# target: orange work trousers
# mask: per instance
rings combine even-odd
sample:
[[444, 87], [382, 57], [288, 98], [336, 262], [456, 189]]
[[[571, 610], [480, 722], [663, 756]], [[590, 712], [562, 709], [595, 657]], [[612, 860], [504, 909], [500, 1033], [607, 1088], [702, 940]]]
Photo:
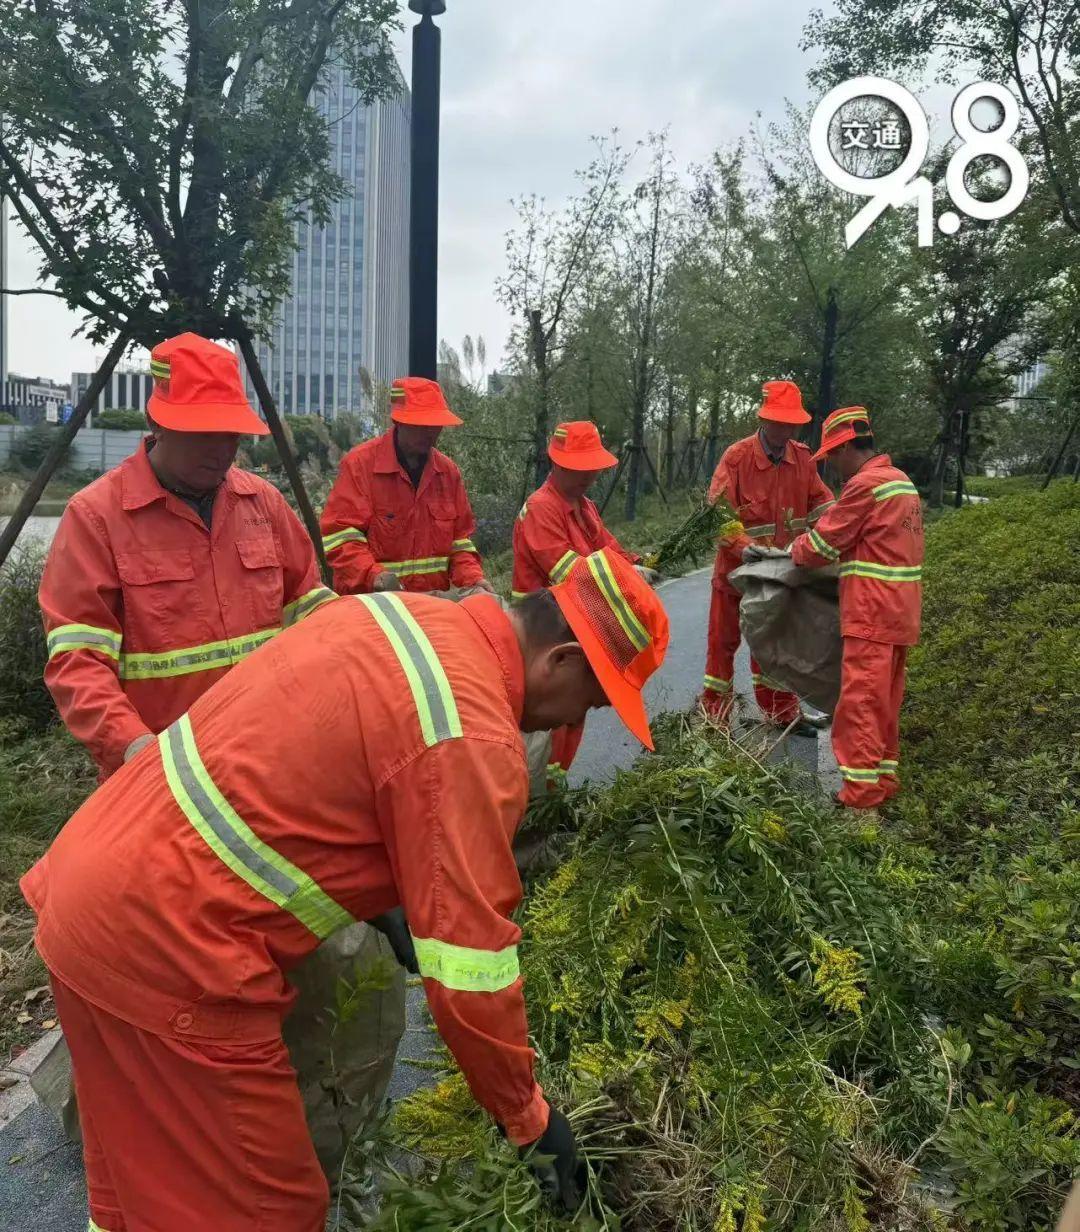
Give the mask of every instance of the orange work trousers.
[[[729, 714], [734, 696], [734, 659], [741, 641], [739, 618], [740, 595], [725, 587], [720, 587], [714, 577], [710, 607], [705, 679], [704, 684], [705, 692], [711, 703], [708, 710], [723, 721]], [[766, 718], [786, 726], [800, 715], [797, 696], [775, 685], [764, 675], [755, 659], [751, 658], [751, 669], [756, 701]]]
[[281, 1038], [255, 1043], [203, 1042], [141, 1030], [91, 1004], [54, 976], [52, 982], [57, 1010], [71, 1053], [82, 1130], [91, 1228], [115, 1232], [323, 1232], [329, 1202], [328, 1187], [312, 1146], [294, 1071]]
[[899, 791], [899, 719], [904, 692], [907, 646], [844, 636], [841, 691], [832, 726], [832, 744], [844, 784], [838, 796], [841, 803], [853, 808], [875, 808]]

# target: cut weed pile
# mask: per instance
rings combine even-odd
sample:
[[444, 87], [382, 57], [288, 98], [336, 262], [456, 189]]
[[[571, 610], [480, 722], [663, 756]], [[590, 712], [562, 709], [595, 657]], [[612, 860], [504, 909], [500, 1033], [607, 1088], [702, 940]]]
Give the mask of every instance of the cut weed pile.
[[[682, 719], [664, 723], [659, 753], [578, 802], [580, 828], [559, 871], [532, 893], [523, 912], [522, 966], [541, 1080], [555, 1104], [572, 1110], [590, 1168], [590, 1195], [574, 1226], [657, 1232], [813, 1232], [935, 1229], [1049, 1232], [1080, 1161], [1078, 1055], [1080, 1044], [1080, 884], [1075, 683], [1078, 678], [1080, 491], [1060, 486], [1043, 496], [1025, 495], [962, 511], [934, 528], [928, 547], [925, 644], [913, 660], [905, 761], [906, 795], [880, 828], [862, 828], [705, 729]], [[393, 1142], [418, 1156], [418, 1179], [392, 1182], [373, 1229], [542, 1229], [566, 1226], [539, 1206], [518, 1162], [472, 1106], [457, 1076], [401, 1105], [391, 1130]]]

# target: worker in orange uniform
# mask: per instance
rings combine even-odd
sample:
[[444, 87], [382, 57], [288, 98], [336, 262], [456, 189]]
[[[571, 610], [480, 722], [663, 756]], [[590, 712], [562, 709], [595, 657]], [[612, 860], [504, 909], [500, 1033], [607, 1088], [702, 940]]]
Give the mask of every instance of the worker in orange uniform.
[[611, 704], [636, 738], [652, 746], [641, 690], [667, 651], [668, 621], [659, 600], [618, 554], [601, 552], [579, 559], [554, 590], [532, 595], [505, 611], [495, 596], [479, 594], [454, 605], [425, 595], [386, 593], [340, 598], [239, 666], [88, 800], [21, 883], [38, 916], [37, 945], [50, 971], [61, 1023], [70, 1043], [84, 1122], [91, 1224], [102, 1232], [323, 1232], [328, 1190], [311, 1148], [295, 1078], [279, 1033], [290, 995], [283, 974], [338, 928], [402, 906], [433, 1017], [476, 1097], [517, 1147], [536, 1146], [541, 1179], [572, 1206], [576, 1198], [576, 1149], [568, 1120], [550, 1107], [535, 1079], [516, 947], [521, 933], [511, 918], [522, 894], [510, 844], [527, 802], [528, 778], [521, 732], [580, 722], [589, 708]]
[[157, 345], [150, 354], [154, 388], [147, 409], [152, 434], [134, 455], [72, 498], [65, 510], [46, 562], [39, 595], [50, 653], [44, 677], [66, 727], [87, 747], [105, 778], [184, 713], [198, 697], [255, 649], [335, 595], [320, 583], [314, 549], [298, 519], [272, 484], [232, 466], [242, 435], [264, 435], [269, 430], [247, 403], [235, 353], [188, 332]]
[[[617, 465], [617, 458], [604, 447], [597, 426], [588, 420], [558, 424], [547, 449], [552, 468], [546, 482], [526, 500], [514, 525], [512, 540], [513, 552], [512, 598], [559, 583], [576, 560], [600, 549], [617, 554], [632, 565], [651, 586], [659, 575], [640, 564], [640, 556], [624, 549], [606, 527], [596, 506], [586, 495], [601, 473]], [[552, 738], [552, 766], [568, 772], [583, 736], [583, 726], [556, 731]]]
[[[740, 594], [727, 578], [742, 562], [742, 549], [750, 543], [785, 547], [809, 525], [813, 525], [833, 504], [832, 493], [819, 477], [808, 447], [793, 439], [811, 417], [803, 408], [800, 390], [790, 381], [769, 381], [763, 385], [764, 399], [758, 413], [760, 430], [730, 446], [722, 456], [711, 481], [708, 497], [711, 504], [723, 497], [734, 509], [746, 532], [735, 538], [721, 541], [714, 568], [708, 631], [706, 671], [701, 702], [707, 713], [723, 723], [729, 719], [734, 698], [734, 661], [741, 639], [739, 620]], [[816, 738], [816, 729], [802, 718], [797, 697], [762, 674], [756, 660], [750, 659], [756, 700], [766, 719], [785, 727], [795, 721], [797, 734]]]
[[921, 578], [924, 549], [923, 521], [919, 494], [907, 475], [876, 449], [867, 411], [860, 406], [834, 411], [824, 422], [822, 445], [814, 459], [828, 458], [843, 484], [839, 499], [811, 531], [799, 537], [791, 547], [794, 563], [808, 568], [840, 563], [840, 608], [843, 649], [841, 692], [833, 723], [833, 747], [844, 783], [838, 801], [851, 808], [873, 810], [899, 791], [899, 720], [908, 648], [918, 642], [921, 616]]
[[484, 577], [480, 557], [472, 538], [476, 525], [458, 466], [435, 447], [443, 428], [463, 423], [450, 409], [437, 382], [411, 376], [394, 381], [390, 391], [392, 428], [386, 433], [353, 449], [343, 459], [321, 520], [325, 553], [333, 568], [335, 589], [344, 594], [390, 591], [444, 591], [452, 587], [492, 589]]

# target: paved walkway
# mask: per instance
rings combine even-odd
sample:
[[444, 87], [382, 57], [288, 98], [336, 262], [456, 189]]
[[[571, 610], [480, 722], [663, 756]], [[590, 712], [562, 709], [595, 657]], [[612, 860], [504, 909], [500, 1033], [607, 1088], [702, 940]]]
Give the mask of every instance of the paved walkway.
[[[38, 1104], [31, 1102], [6, 1126], [0, 1126], [0, 1228], [5, 1232], [86, 1232], [85, 1197], [78, 1149], [65, 1142], [58, 1128]], [[705, 643], [711, 569], [667, 582], [660, 588], [672, 625], [671, 647], [666, 662], [646, 688], [649, 713], [688, 709], [700, 690], [704, 667]], [[572, 783], [602, 780], [633, 761], [640, 749], [611, 712], [607, 711], [592, 715], [571, 776]], [[419, 988], [409, 989], [409, 1024], [390, 1091], [396, 1099], [430, 1080], [430, 1072], [406, 1063], [426, 1056], [432, 1037]], [[839, 785], [827, 733], [816, 741], [789, 736], [773, 757], [790, 757], [830, 790]], [[744, 648], [737, 661], [736, 690], [744, 699], [744, 710], [754, 714], [748, 658]]]

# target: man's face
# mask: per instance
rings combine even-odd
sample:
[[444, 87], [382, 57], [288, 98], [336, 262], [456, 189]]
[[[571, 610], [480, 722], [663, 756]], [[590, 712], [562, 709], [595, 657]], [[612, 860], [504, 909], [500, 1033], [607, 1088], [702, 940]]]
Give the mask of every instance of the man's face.
[[861, 451], [856, 449], [853, 442], [849, 442], [832, 451], [828, 458], [828, 462], [841, 484], [845, 483], [857, 473], [863, 460]]
[[546, 731], [582, 723], [590, 709], [606, 707], [610, 704], [579, 644], [571, 642], [527, 652], [525, 666], [525, 701], [521, 726], [523, 732]]
[[597, 470], [585, 471], [568, 469], [554, 464], [552, 469], [555, 486], [563, 497], [570, 501], [577, 501], [584, 497], [592, 486], [601, 472]]
[[430, 454], [440, 437], [442, 431], [442, 427], [425, 427], [413, 425], [395, 424], [396, 437], [401, 453], [412, 462], [426, 462]]
[[227, 472], [234, 461], [241, 437], [237, 433], [181, 432], [155, 426], [153, 430], [155, 466], [170, 484], [194, 493], [203, 493], [215, 490], [223, 482]]
[[798, 434], [799, 426], [797, 425], [779, 423], [767, 420], [762, 420], [761, 425], [764, 438], [774, 450], [779, 450]]

